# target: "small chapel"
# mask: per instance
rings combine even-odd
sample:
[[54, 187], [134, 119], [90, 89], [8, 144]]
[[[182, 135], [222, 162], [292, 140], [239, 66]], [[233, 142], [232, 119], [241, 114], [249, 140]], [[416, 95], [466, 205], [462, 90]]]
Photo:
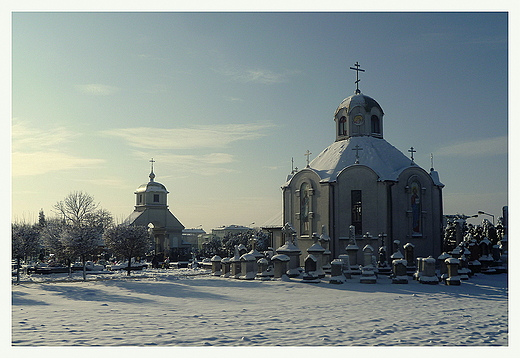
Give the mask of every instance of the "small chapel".
[[428, 172], [414, 162], [414, 147], [409, 150], [410, 158], [384, 139], [384, 112], [379, 103], [359, 90], [359, 72], [364, 72], [357, 63], [351, 69], [356, 71], [356, 91], [341, 102], [334, 113], [335, 141], [310, 162], [307, 151], [307, 166], [301, 170], [293, 170], [282, 187], [283, 197], [283, 222], [291, 224], [296, 231], [297, 245], [303, 252], [313, 244], [313, 234], [328, 234], [331, 254], [335, 257], [346, 252], [347, 245], [352, 244], [359, 246], [358, 259], [361, 260], [363, 247], [370, 245], [376, 252], [381, 245], [386, 247], [388, 263], [396, 240], [402, 245], [412, 243], [417, 257], [437, 256], [441, 253], [442, 243], [443, 211], [442, 190], [444, 186], [440, 181], [438, 172], [432, 167]]
[[165, 186], [155, 180], [153, 164], [155, 162], [152, 157], [151, 164], [151, 171], [149, 175], [149, 182], [139, 186], [134, 193], [136, 196], [135, 209], [123, 223], [129, 225], [150, 226], [153, 234], [155, 246], [155, 254], [161, 256], [168, 257], [173, 255], [176, 250], [190, 248], [190, 244], [182, 241], [182, 232], [184, 227], [181, 223], [171, 212], [168, 207], [168, 192]]

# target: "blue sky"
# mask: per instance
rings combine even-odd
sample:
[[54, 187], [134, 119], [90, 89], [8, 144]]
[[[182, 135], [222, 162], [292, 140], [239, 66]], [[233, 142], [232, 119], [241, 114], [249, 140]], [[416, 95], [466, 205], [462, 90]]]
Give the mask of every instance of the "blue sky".
[[348, 69], [357, 61], [366, 72], [360, 74], [360, 90], [378, 101], [384, 111], [384, 139], [405, 153], [412, 145], [417, 151], [414, 162], [429, 170], [431, 152], [444, 185], [444, 214], [487, 212], [499, 217], [508, 197], [507, 137], [508, 129], [508, 13], [333, 12], [307, 13], [158, 13], [13, 12], [12, 21], [12, 220], [36, 220], [40, 208], [52, 216], [52, 205], [75, 189], [88, 192], [120, 221], [133, 211], [135, 188], [148, 181], [151, 157], [155, 159], [155, 178], [169, 189], [169, 208], [187, 228], [202, 226], [206, 231], [221, 225], [276, 224], [281, 212], [281, 186], [291, 170], [291, 157], [299, 168], [305, 167], [305, 151], [312, 151], [311, 160], [335, 140], [333, 113], [341, 101], [355, 91], [355, 72]]

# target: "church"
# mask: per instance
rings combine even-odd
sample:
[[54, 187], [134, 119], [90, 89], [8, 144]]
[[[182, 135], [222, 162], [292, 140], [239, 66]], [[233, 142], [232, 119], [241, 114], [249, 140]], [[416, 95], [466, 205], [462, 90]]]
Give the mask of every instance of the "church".
[[191, 246], [189, 243], [185, 243], [182, 239], [182, 232], [184, 227], [178, 219], [172, 214], [168, 208], [168, 195], [169, 193], [164, 185], [155, 181], [155, 175], [153, 169], [154, 160], [151, 159], [151, 170], [149, 177], [150, 181], [139, 186], [134, 193], [136, 197], [135, 209], [125, 221], [124, 224], [131, 225], [147, 226], [151, 227], [154, 238], [155, 248], [155, 254], [161, 257], [172, 256], [177, 256], [180, 252], [188, 250]]
[[323, 230], [330, 238], [330, 251], [334, 258], [345, 252], [355, 235], [355, 244], [359, 247], [358, 262], [362, 262], [363, 248], [369, 244], [376, 254], [382, 243], [386, 246], [388, 263], [392, 254], [394, 240], [399, 240], [401, 252], [405, 243], [413, 244], [416, 257], [438, 256], [441, 252], [442, 244], [443, 211], [442, 190], [444, 185], [440, 182], [438, 172], [431, 168], [428, 172], [414, 162], [414, 148], [409, 149], [410, 157], [404, 154], [384, 139], [384, 112], [379, 103], [359, 90], [359, 71], [364, 72], [357, 63], [351, 69], [356, 71], [356, 89], [354, 94], [344, 99], [334, 112], [335, 141], [310, 162], [307, 152], [307, 165], [304, 169], [292, 172], [283, 186], [283, 222], [292, 224], [297, 233], [297, 243], [304, 259], [306, 251], [313, 243], [313, 233], [321, 235]]

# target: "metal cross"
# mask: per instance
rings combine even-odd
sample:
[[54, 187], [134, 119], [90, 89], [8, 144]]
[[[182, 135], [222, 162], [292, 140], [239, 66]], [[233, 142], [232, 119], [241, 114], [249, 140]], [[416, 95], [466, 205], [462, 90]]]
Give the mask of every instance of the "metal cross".
[[415, 148], [413, 147], [412, 147], [407, 151], [411, 153], [411, 159], [413, 163], [414, 160], [414, 153], [417, 151], [413, 149]]
[[153, 158], [152, 157], [150, 161], [149, 161], [151, 164], [151, 170], [153, 173], [153, 163], [155, 162]]
[[355, 164], [359, 164], [359, 150], [363, 150], [363, 148], [359, 147], [360, 146], [356, 144], [356, 146], [351, 150], [355, 150], [356, 152], [356, 160]]
[[358, 84], [360, 80], [359, 79], [359, 72], [365, 72], [365, 70], [359, 68], [360, 66], [358, 62], [357, 62], [353, 65], [356, 67], [351, 67], [349, 68], [356, 71], [356, 82], [355, 80], [356, 85], [356, 89], [355, 94], [358, 94], [362, 92], [359, 90], [359, 86]]
[[433, 171], [434, 169], [434, 162], [433, 153], [430, 154], [431, 163], [431, 167], [430, 171]]
[[307, 152], [303, 155], [307, 157], [306, 159], [307, 163], [307, 167], [309, 167], [309, 163], [310, 159], [309, 161], [310, 155], [312, 154], [308, 149]]

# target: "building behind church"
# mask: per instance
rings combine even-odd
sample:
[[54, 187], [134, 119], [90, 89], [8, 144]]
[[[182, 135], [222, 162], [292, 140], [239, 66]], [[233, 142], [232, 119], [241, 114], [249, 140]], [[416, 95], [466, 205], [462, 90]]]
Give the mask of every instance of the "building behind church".
[[356, 243], [360, 249], [358, 255], [360, 261], [363, 247], [368, 244], [375, 250], [383, 243], [387, 248], [388, 255], [391, 254], [394, 240], [400, 240], [401, 246], [407, 242], [414, 244], [416, 257], [439, 256], [442, 246], [443, 206], [442, 191], [444, 185], [440, 182], [438, 173], [432, 168], [427, 172], [413, 161], [414, 148], [410, 148], [411, 157], [407, 156], [385, 140], [383, 135], [384, 111], [376, 100], [356, 89], [355, 94], [344, 99], [334, 112], [335, 132], [336, 141], [326, 148], [302, 170], [291, 172], [282, 188], [283, 194], [283, 221], [292, 224], [297, 233], [298, 246], [303, 252], [313, 244], [312, 233], [321, 235], [323, 229], [330, 237], [330, 249], [334, 258], [346, 252], [346, 247], [350, 242], [351, 230], [355, 236]]

